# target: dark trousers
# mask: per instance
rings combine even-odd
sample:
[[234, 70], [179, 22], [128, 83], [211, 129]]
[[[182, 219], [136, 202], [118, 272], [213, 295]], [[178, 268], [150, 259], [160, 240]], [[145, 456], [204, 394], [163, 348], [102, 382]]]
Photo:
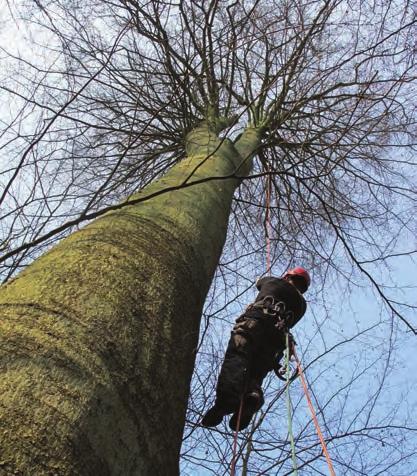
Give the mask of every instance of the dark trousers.
[[216, 404], [226, 413], [234, 413], [239, 407], [242, 395], [255, 391], [260, 394], [260, 407], [263, 402], [263, 395], [261, 387], [263, 379], [274, 366], [274, 358], [277, 352], [281, 352], [285, 347], [285, 334], [274, 326], [276, 321], [274, 317], [264, 315], [260, 309], [248, 311], [237, 319], [230, 338], [218, 380], [216, 392]]

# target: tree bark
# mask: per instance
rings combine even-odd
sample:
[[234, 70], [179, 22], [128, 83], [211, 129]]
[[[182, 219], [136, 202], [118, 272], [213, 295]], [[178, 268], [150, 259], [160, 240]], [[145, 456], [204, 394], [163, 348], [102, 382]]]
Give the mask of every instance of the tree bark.
[[0, 473], [22, 475], [121, 475], [177, 475], [179, 454], [189, 388], [194, 362], [202, 307], [224, 244], [232, 197], [239, 180], [235, 178], [213, 180], [209, 178], [232, 175], [245, 176], [251, 168], [251, 158], [260, 140], [255, 129], [247, 129], [235, 146], [227, 139], [222, 141], [204, 124], [187, 135], [187, 158], [176, 165], [164, 177], [132, 197], [131, 201], [170, 187], [178, 187], [194, 171], [189, 182], [208, 179], [205, 182], [171, 191], [107, 214], [61, 242], [0, 290], [0, 369]]

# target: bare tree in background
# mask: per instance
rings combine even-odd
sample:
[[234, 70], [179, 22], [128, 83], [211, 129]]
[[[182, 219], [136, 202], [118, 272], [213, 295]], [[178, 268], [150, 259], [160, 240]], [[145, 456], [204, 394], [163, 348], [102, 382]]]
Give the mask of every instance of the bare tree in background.
[[[416, 251], [403, 245], [415, 231], [415, 39], [415, 12], [409, 2], [291, 1], [211, 2], [49, 1], [13, 7], [9, 14], [31, 34], [32, 52], [5, 45], [0, 56], [5, 65], [1, 85], [5, 99], [1, 149], [0, 204], [1, 210], [2, 336], [2, 469], [9, 474], [177, 474], [184, 415], [196, 348], [202, 349], [193, 383], [183, 449], [184, 472], [206, 468], [207, 474], [224, 474], [230, 463], [230, 447], [222, 431], [209, 433], [204, 442], [196, 423], [210, 395], [217, 348], [215, 318], [235, 311], [230, 301], [243, 304], [245, 293], [264, 259], [265, 190], [271, 184], [271, 235], [273, 260], [284, 266], [300, 260], [314, 272], [316, 292], [311, 307], [324, 305], [318, 283], [335, 279], [353, 286], [363, 273], [388, 312], [388, 325], [369, 324], [330, 344], [321, 320], [303, 343], [311, 379], [327, 389], [325, 404], [317, 399], [336, 458], [336, 469], [345, 474], [387, 474], [399, 465], [406, 466], [416, 450], [413, 425], [399, 424], [394, 410], [379, 420], [374, 411], [390, 372], [397, 331], [417, 332], [410, 313], [415, 307], [386, 285], [391, 256], [412, 255]], [[282, 406], [273, 406], [283, 392], [271, 385], [271, 404], [240, 443], [245, 474], [286, 474], [291, 471], [286, 431], [273, 424], [284, 419]], [[299, 463], [303, 474], [322, 474], [322, 455], [308, 417], [300, 416], [296, 426]], [[346, 369], [338, 357], [340, 347], [354, 354], [363, 341], [372, 342], [372, 350]], [[365, 405], [357, 405], [352, 396], [374, 370], [381, 376], [375, 389], [367, 389]], [[204, 312], [204, 340], [198, 344], [198, 329], [202, 306], [217, 266], [217, 276]], [[324, 371], [337, 363], [340, 381]], [[65, 240], [28, 266], [36, 257], [69, 234]], [[365, 452], [378, 452], [378, 462], [365, 458]], [[296, 409], [303, 406], [301, 394], [292, 398]], [[228, 238], [221, 263], [217, 264], [228, 231]]]

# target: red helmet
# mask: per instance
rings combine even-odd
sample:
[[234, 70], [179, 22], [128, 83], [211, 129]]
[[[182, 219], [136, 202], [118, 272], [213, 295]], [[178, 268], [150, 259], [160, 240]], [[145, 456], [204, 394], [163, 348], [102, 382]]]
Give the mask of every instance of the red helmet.
[[302, 267], [296, 267], [294, 268], [289, 270], [283, 275], [283, 279], [289, 276], [298, 276], [302, 277], [305, 281], [307, 288], [310, 286], [311, 280], [309, 273]]

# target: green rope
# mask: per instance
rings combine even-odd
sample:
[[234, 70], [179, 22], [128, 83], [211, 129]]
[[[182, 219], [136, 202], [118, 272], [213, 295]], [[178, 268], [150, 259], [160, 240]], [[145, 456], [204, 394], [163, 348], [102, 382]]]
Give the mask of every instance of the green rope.
[[286, 337], [286, 384], [287, 404], [288, 426], [288, 432], [290, 440], [291, 448], [291, 452], [293, 468], [293, 475], [298, 476], [295, 445], [293, 433], [292, 422], [292, 406], [289, 388], [290, 384], [290, 369], [289, 360], [290, 356], [289, 339], [289, 335], [287, 332]]

